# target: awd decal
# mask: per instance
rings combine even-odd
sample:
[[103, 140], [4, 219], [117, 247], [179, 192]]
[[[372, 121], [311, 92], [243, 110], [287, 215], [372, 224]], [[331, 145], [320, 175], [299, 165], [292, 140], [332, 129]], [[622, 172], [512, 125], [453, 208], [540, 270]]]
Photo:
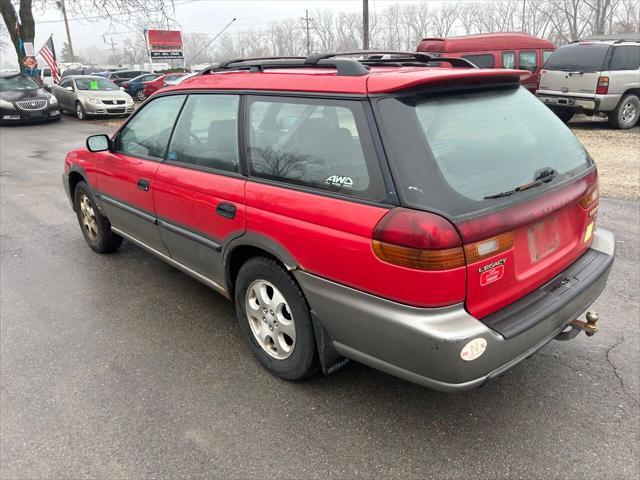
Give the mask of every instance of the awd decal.
[[352, 178], [347, 176], [333, 175], [326, 179], [325, 183], [332, 185], [339, 186], [347, 188], [352, 188], [354, 183]]

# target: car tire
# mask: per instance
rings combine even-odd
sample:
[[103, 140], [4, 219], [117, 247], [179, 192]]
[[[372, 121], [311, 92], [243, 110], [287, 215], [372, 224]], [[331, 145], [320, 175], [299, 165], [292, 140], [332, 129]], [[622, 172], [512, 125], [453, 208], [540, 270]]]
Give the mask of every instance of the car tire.
[[78, 119], [82, 121], [87, 120], [87, 115], [81, 103], [80, 102], [76, 102], [76, 115]]
[[274, 375], [287, 380], [300, 380], [312, 375], [318, 370], [319, 362], [310, 310], [303, 293], [292, 277], [273, 259], [259, 256], [250, 258], [243, 264], [238, 273], [235, 284], [235, 298], [236, 310], [241, 330], [259, 362]]
[[136, 93], [136, 99], [140, 101], [144, 101], [147, 98], [143, 90], [141, 90]]
[[74, 206], [80, 227], [84, 236], [85, 240], [92, 250], [98, 253], [110, 253], [116, 251], [122, 243], [123, 238], [112, 231], [109, 220], [100, 213], [97, 207], [93, 196], [88, 185], [82, 181], [76, 185], [74, 192]]
[[574, 114], [575, 113], [569, 110], [559, 109], [551, 109], [554, 113], [560, 120], [566, 124], [568, 124], [571, 119], [573, 118]]
[[614, 110], [609, 113], [608, 118], [610, 124], [613, 128], [620, 129], [627, 129], [631, 128], [637, 124], [640, 117], [640, 99], [635, 94], [628, 94], [623, 97]]

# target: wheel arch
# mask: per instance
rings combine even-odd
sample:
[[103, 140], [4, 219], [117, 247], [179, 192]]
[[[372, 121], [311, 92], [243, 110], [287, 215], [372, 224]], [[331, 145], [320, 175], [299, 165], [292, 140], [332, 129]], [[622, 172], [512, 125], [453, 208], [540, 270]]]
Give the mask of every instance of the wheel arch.
[[76, 168], [72, 168], [68, 174], [68, 178], [69, 196], [75, 212], [75, 200], [74, 202], [75, 194], [75, 190], [78, 184], [83, 181], [88, 184], [86, 177], [80, 169]]
[[244, 262], [255, 256], [264, 256], [274, 260], [288, 271], [296, 270], [300, 267], [299, 263], [287, 249], [276, 241], [267, 237], [258, 234], [250, 233], [245, 234], [231, 241], [225, 248], [223, 252], [223, 262], [225, 270], [225, 280], [228, 291], [233, 298], [235, 287], [235, 280], [239, 270]]

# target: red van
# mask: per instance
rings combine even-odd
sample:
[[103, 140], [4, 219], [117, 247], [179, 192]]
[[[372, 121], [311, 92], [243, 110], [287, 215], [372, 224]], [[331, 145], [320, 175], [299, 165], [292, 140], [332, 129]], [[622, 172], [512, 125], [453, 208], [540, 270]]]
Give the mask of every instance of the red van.
[[554, 43], [523, 33], [491, 33], [447, 38], [425, 38], [418, 44], [417, 51], [438, 55], [452, 57], [460, 57], [470, 61], [480, 68], [512, 68], [531, 71], [532, 75], [522, 80], [522, 84], [533, 93], [538, 87], [540, 72], [543, 64], [555, 49]]

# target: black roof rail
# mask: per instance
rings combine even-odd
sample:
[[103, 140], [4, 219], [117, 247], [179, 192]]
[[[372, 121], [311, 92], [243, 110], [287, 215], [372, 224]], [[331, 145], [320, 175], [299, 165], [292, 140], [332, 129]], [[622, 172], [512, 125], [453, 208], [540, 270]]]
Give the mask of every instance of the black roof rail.
[[[321, 53], [313, 54], [307, 57], [292, 56], [274, 57], [260, 57], [240, 59], [232, 59], [224, 61], [217, 65], [210, 66], [200, 71], [196, 75], [229, 71], [262, 71], [266, 69], [287, 68], [335, 68], [338, 76], [359, 76], [366, 75], [369, 71], [368, 66], [427, 66], [431, 63], [449, 62], [453, 67], [472, 68], [478, 68], [473, 63], [461, 58], [435, 57], [423, 52], [412, 52], [376, 50], [356, 51]], [[386, 55], [389, 58], [381, 58]]]

